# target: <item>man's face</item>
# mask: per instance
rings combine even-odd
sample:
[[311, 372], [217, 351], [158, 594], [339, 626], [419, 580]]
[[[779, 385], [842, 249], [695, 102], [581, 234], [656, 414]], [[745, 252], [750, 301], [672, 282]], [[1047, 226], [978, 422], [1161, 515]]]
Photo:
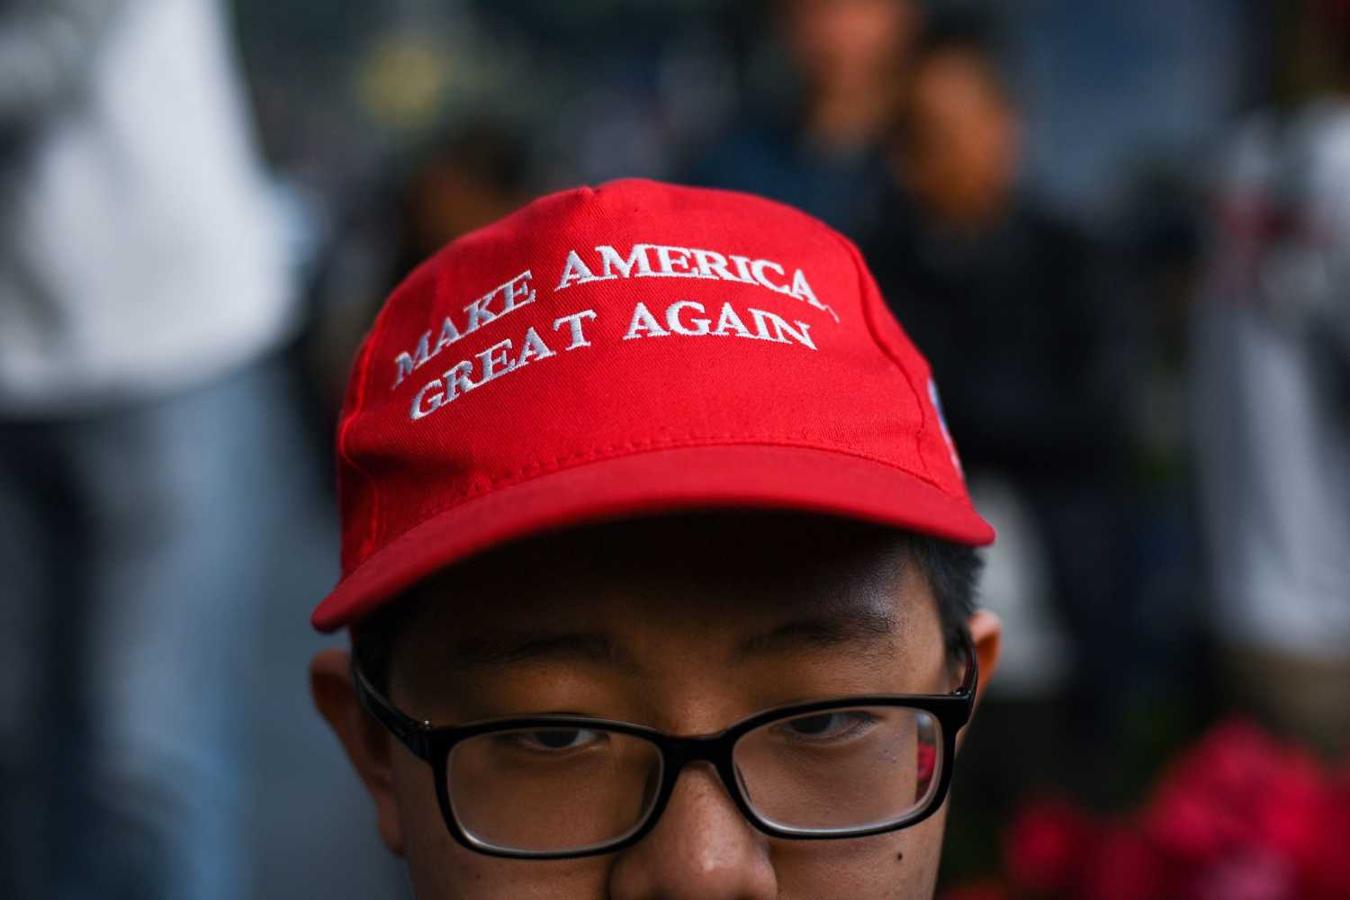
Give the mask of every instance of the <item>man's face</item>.
[[918, 19], [913, 4], [908, 0], [790, 0], [785, 23], [788, 46], [800, 70], [813, 88], [826, 90], [875, 89], [876, 79], [892, 71], [907, 48]]
[[[710, 734], [761, 710], [799, 701], [860, 694], [946, 693], [959, 677], [945, 658], [935, 601], [922, 575], [886, 532], [829, 519], [766, 515], [680, 517], [579, 530], [510, 547], [455, 569], [421, 587], [395, 645], [389, 690], [393, 702], [414, 717], [446, 725], [533, 714], [572, 713], [626, 721], [681, 735]], [[811, 900], [930, 897], [936, 877], [944, 814], [899, 832], [849, 840], [797, 841], [768, 838], [746, 822], [710, 766], [686, 767], [657, 825], [639, 843], [608, 855], [566, 861], [524, 861], [492, 858], [466, 849], [451, 837], [441, 817], [431, 768], [360, 716], [342, 683], [345, 660], [335, 653], [315, 661], [315, 692], [375, 796], [386, 843], [406, 857], [418, 898], [807, 898]]]
[[908, 123], [909, 135], [905, 156], [906, 180], [933, 213], [957, 222], [979, 220], [997, 213], [1008, 197], [1015, 181], [1019, 154], [1018, 116], [994, 82], [996, 75], [979, 57], [967, 52], [952, 49], [927, 59], [914, 74], [909, 95]]

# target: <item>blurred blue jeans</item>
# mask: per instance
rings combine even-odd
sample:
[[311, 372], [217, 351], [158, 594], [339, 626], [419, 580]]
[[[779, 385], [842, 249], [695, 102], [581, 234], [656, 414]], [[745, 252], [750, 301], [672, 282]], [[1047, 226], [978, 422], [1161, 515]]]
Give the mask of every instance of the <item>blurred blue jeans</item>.
[[244, 785], [250, 676], [257, 659], [268, 568], [285, 549], [286, 501], [300, 459], [283, 368], [273, 361], [179, 395], [67, 420], [0, 422], [0, 839], [0, 896], [17, 900], [235, 900], [248, 894], [250, 860], [243, 825], [248, 799]]

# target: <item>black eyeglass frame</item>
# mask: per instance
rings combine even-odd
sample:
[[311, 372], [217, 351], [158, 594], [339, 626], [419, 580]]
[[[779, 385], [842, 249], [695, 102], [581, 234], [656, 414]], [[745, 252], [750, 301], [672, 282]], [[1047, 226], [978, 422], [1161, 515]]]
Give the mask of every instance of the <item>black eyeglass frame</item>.
[[[415, 755], [432, 766], [442, 818], [454, 839], [470, 850], [501, 858], [544, 860], [571, 859], [615, 852], [637, 843], [656, 826], [685, 766], [693, 762], [710, 762], [739, 811], [756, 829], [771, 837], [799, 840], [848, 839], [892, 832], [920, 823], [939, 809], [950, 791], [958, 732], [971, 720], [978, 683], [978, 662], [968, 634], [963, 647], [968, 664], [960, 686], [950, 694], [861, 695], [791, 704], [759, 712], [711, 735], [676, 736], [636, 724], [591, 717], [555, 714], [492, 720], [456, 726], [437, 726], [404, 713], [370, 683], [353, 658], [351, 669], [357, 696], [364, 709]], [[494, 732], [547, 727], [595, 729], [642, 738], [657, 747], [661, 760], [661, 784], [646, 816], [627, 833], [610, 841], [563, 851], [531, 851], [500, 847], [478, 840], [460, 824], [451, 803], [447, 773], [449, 757], [455, 746], [467, 739]], [[896, 821], [850, 829], [792, 829], [776, 825], [760, 816], [745, 798], [735, 772], [733, 754], [736, 743], [748, 733], [773, 721], [861, 706], [885, 706], [914, 709], [931, 714], [941, 725], [943, 751], [939, 761], [938, 782], [923, 805]]]

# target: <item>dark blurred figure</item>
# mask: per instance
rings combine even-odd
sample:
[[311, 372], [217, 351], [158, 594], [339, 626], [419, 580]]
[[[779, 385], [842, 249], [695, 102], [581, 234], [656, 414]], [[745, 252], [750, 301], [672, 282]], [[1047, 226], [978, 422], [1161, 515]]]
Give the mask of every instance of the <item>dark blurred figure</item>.
[[902, 84], [905, 60], [920, 19], [920, 8], [913, 0], [772, 0], [783, 41], [801, 85], [786, 110], [754, 109], [741, 114], [743, 121], [703, 156], [685, 178], [699, 185], [745, 190], [787, 202], [813, 214], [854, 237], [872, 220], [885, 175], [881, 144], [892, 122], [896, 98]]
[[[1009, 92], [990, 33], [982, 22], [937, 23], [917, 47], [892, 156], [894, 182], [878, 226], [862, 245], [885, 297], [929, 361], [975, 494], [986, 504], [1001, 541], [991, 551], [985, 600], [1008, 621], [1005, 697], [1047, 701], [1068, 689], [1081, 737], [1107, 728], [1125, 700], [1129, 667], [1128, 612], [1121, 599], [1121, 549], [1115, 526], [1119, 478], [1125, 454], [1114, 366], [1114, 323], [1110, 305], [1101, 289], [1105, 255], [1081, 232], [1050, 214], [1018, 187], [1021, 118]], [[996, 707], [981, 730], [999, 745], [1000, 762], [988, 769], [1001, 780], [975, 790], [988, 803], [1012, 803], [1010, 792], [1072, 773], [1052, 762], [1067, 748], [1056, 743], [1063, 725], [1062, 704], [1019, 705], [1004, 730]]]
[[420, 158], [411, 166], [409, 178], [398, 188], [398, 248], [391, 277], [396, 280], [453, 239], [498, 219], [529, 200], [530, 170], [529, 148], [517, 130], [505, 122], [482, 118], [459, 123], [428, 142]]
[[408, 161], [395, 167], [399, 174], [379, 180], [353, 202], [320, 261], [312, 294], [318, 313], [312, 353], [319, 382], [325, 386], [325, 403], [335, 414], [356, 348], [384, 297], [419, 264], [449, 242], [512, 211], [530, 198], [534, 179], [530, 146], [517, 128], [506, 120], [485, 116], [474, 116], [452, 123], [424, 140]]
[[865, 241], [886, 295], [935, 368], [951, 426], [972, 469], [991, 468], [1037, 481], [1082, 478], [1093, 483], [1120, 458], [1118, 403], [1101, 368], [1110, 334], [1095, 281], [1101, 274], [1102, 256], [1085, 235], [1047, 212], [1017, 188], [1020, 120], [984, 36], [965, 31], [935, 34], [919, 52], [893, 161], [896, 181], [879, 227]]
[[1350, 4], [1342, 0], [1308, 0], [1276, 8], [1275, 103], [1246, 121], [1230, 142], [1220, 187], [1219, 217], [1208, 286], [1194, 316], [1194, 412], [1206, 542], [1214, 597], [1213, 625], [1226, 659], [1228, 682], [1238, 700], [1281, 730], [1338, 756], [1350, 747]]

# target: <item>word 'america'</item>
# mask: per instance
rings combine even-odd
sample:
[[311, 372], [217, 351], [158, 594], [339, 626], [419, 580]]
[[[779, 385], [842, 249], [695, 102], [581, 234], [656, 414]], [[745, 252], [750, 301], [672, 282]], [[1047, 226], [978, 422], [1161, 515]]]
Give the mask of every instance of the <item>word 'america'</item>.
[[590, 263], [575, 249], [569, 251], [556, 291], [560, 292], [575, 285], [618, 279], [639, 278], [684, 278], [717, 280], [758, 286], [782, 295], [792, 297], [828, 314], [838, 322], [839, 318], [835, 311], [816, 297], [803, 271], [799, 267], [789, 276], [785, 267], [772, 260], [751, 258], [743, 255], [723, 254], [713, 250], [644, 243], [633, 244], [626, 257], [610, 245], [597, 245]]

